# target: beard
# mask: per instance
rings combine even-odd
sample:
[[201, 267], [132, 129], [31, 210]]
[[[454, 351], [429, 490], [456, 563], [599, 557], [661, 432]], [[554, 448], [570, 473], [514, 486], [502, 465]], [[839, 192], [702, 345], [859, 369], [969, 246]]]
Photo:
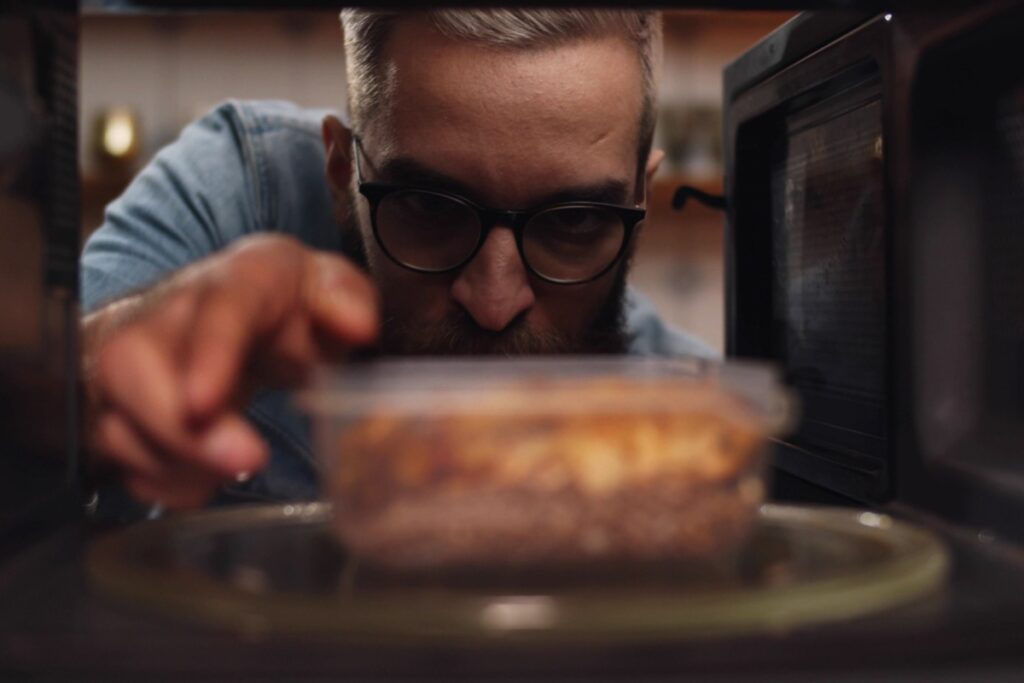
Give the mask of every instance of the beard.
[[[381, 334], [377, 352], [383, 355], [417, 356], [456, 355], [495, 355], [499, 356], [579, 354], [624, 354], [631, 338], [626, 330], [624, 302], [629, 261], [628, 257], [614, 272], [615, 280], [603, 305], [588, 328], [578, 334], [568, 334], [552, 330], [539, 330], [531, 327], [522, 314], [499, 332], [481, 327], [464, 308], [456, 306], [441, 320], [430, 323], [411, 321], [396, 313], [385, 293], [383, 303]], [[355, 211], [356, 192], [349, 192], [349, 210], [336, 210], [342, 231], [342, 253], [369, 273], [367, 252]], [[570, 288], [576, 285], [561, 285]]]
[[407, 323], [389, 312], [386, 300], [384, 306], [384, 320], [381, 330], [380, 351], [387, 355], [487, 355], [510, 356], [541, 354], [624, 354], [629, 343], [624, 321], [625, 268], [616, 274], [616, 281], [608, 298], [592, 324], [580, 334], [571, 335], [552, 330], [539, 330], [531, 327], [522, 314], [499, 332], [482, 328], [463, 307], [453, 308], [442, 320], [432, 323]]

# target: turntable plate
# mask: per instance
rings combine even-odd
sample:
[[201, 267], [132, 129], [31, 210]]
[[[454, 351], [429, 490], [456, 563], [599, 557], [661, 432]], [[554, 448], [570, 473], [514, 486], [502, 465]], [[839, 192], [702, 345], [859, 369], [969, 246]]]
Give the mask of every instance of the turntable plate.
[[90, 550], [89, 567], [94, 584], [112, 598], [165, 613], [255, 635], [275, 633], [349, 641], [448, 642], [491, 640], [608, 641], [729, 636], [787, 631], [802, 626], [863, 616], [913, 601], [940, 586], [949, 566], [945, 548], [927, 531], [878, 513], [829, 508], [764, 505], [750, 541], [738, 554], [715, 565], [636, 567], [541, 575], [400, 577], [379, 575], [360, 567], [331, 536], [328, 503], [240, 507], [200, 512], [144, 523], [99, 539]]

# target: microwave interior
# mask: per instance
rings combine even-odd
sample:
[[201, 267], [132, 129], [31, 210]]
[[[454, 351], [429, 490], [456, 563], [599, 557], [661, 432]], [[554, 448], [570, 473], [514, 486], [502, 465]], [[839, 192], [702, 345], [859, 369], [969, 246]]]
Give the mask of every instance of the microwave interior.
[[[32, 253], [45, 284], [38, 293], [44, 352], [26, 357], [19, 348], [0, 359], [5, 406], [62, 418], [41, 422], [64, 455], [37, 477], [62, 507], [44, 535], [36, 490], [28, 490], [24, 454], [3, 461], [0, 548], [13, 554], [0, 568], [5, 629], [0, 629], [0, 673], [109, 680], [128, 671], [156, 678], [213, 679], [380, 676], [392, 680], [568, 677], [721, 680], [730, 673], [773, 680], [865, 680], [880, 672], [889, 680], [974, 680], [1001, 665], [1002, 681], [1019, 679], [1024, 566], [1018, 544], [1024, 507], [1024, 419], [1024, 242], [1019, 219], [1024, 211], [1024, 67], [1016, 56], [1024, 27], [1021, 5], [950, 22], [934, 17], [865, 15], [834, 11], [802, 16], [770, 36], [726, 71], [724, 101], [726, 354], [778, 363], [800, 400], [802, 421], [774, 453], [779, 471], [818, 487], [819, 498], [884, 504], [848, 513], [873, 524], [904, 516], [941, 535], [955, 557], [949, 586], [920, 604], [862, 620], [788, 631], [777, 624], [757, 637], [675, 639], [656, 631], [651, 640], [543, 642], [533, 650], [516, 635], [432, 646], [274, 636], [253, 611], [238, 634], [153, 616], [137, 605], [117, 606], [93, 589], [83, 568], [95, 529], [84, 529], [82, 501], [75, 498], [77, 396], [75, 281], [79, 200], [74, 137], [78, 3], [52, 1], [69, 15], [0, 26], [0, 54], [17, 39], [33, 39], [17, 68], [37, 73], [41, 85], [23, 108], [52, 123], [33, 135], [25, 156], [51, 159], [29, 200], [47, 210], [44, 237]], [[279, 546], [266, 546], [222, 532], [182, 547], [182, 575], [203, 562], [260, 595], [271, 585], [296, 585], [303, 566], [331, 565], [334, 546], [306, 545], [286, 528]], [[27, 399], [9, 368], [47, 371], [45, 410]], [[495, 603], [535, 619], [558, 613], [531, 594], [526, 601]], [[23, 420], [10, 412], [5, 455], [35, 437], [15, 432]], [[768, 544], [769, 576], [785, 582], [780, 544]], [[314, 600], [328, 609], [336, 575], [323, 572]], [[162, 3], [117, 1], [89, 3], [144, 11]], [[272, 2], [209, 3], [235, 9], [278, 5]], [[280, 561], [273, 582], [252, 569]], [[138, 553], [144, 562], [162, 563], [166, 555]], [[8, 231], [4, 244], [25, 253]]]

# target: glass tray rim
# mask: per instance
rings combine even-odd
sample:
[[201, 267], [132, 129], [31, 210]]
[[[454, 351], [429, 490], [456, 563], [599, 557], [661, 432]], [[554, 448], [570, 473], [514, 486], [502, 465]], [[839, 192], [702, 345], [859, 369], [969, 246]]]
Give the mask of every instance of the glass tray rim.
[[819, 506], [763, 504], [758, 522], [825, 531], [882, 545], [888, 554], [869, 568], [845, 572], [774, 588], [734, 588], [723, 590], [634, 593], [627, 590], [602, 593], [562, 595], [495, 594], [437, 590], [415, 590], [345, 596], [344, 604], [330, 597], [279, 592], [255, 593], [200, 573], [184, 573], [139, 562], [143, 550], [176, 534], [205, 535], [280, 525], [327, 525], [331, 520], [330, 502], [249, 505], [181, 514], [140, 524], [104, 536], [92, 544], [87, 555], [88, 576], [100, 593], [118, 602], [250, 636], [274, 634], [354, 642], [465, 643], [541, 640], [545, 643], [591, 641], [631, 642], [666, 638], [683, 639], [779, 634], [804, 626], [863, 617], [913, 601], [941, 587], [950, 569], [949, 551], [931, 532], [881, 513]]

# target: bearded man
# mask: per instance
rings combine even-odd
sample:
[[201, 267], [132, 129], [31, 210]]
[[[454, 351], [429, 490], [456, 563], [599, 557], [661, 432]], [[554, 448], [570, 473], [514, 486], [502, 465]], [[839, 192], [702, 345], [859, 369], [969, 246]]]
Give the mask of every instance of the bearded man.
[[474, 10], [397, 13], [347, 9], [343, 14], [350, 119], [280, 103], [230, 101], [187, 128], [178, 141], [161, 151], [109, 208], [81, 257], [88, 439], [96, 467], [115, 469], [133, 498], [175, 509], [218, 501], [308, 499], [317, 495], [316, 471], [304, 425], [279, 388], [296, 384], [317, 361], [339, 361], [366, 347], [387, 354], [635, 353], [709, 355], [708, 347], [663, 325], [645, 300], [625, 285], [629, 262], [645, 216], [647, 187], [663, 153], [651, 150], [661, 33], [658, 13], [628, 11]]

